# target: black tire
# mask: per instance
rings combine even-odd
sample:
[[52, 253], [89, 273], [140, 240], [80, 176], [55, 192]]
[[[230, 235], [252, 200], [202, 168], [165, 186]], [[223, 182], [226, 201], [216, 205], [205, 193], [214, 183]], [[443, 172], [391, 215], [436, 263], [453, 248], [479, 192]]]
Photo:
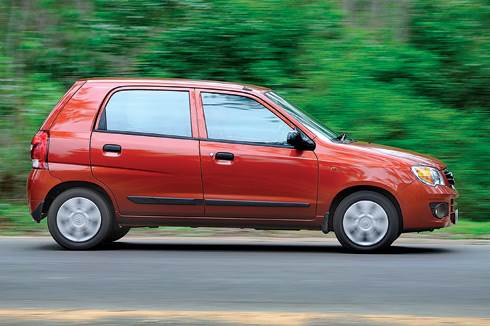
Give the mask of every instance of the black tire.
[[114, 242], [122, 238], [130, 231], [130, 227], [122, 226], [117, 225], [115, 224], [114, 228], [105, 240], [106, 243], [109, 243]]
[[[400, 217], [397, 210], [391, 200], [379, 193], [371, 191], [360, 191], [352, 194], [343, 199], [337, 207], [333, 216], [333, 224], [335, 235], [343, 247], [352, 250], [364, 252], [375, 251], [389, 247], [399, 236], [400, 222]], [[388, 227], [384, 236], [377, 242], [371, 245], [361, 245], [352, 241], [346, 233], [343, 226], [343, 221], [347, 209], [357, 202], [360, 201], [371, 201], [377, 203], [386, 213], [388, 221]]]
[[[73, 188], [63, 192], [56, 197], [52, 203], [48, 211], [47, 221], [49, 232], [57, 243], [66, 249], [75, 250], [85, 250], [94, 248], [103, 243], [113, 228], [113, 212], [111, 206], [104, 197], [103, 195], [96, 191], [85, 188]], [[81, 242], [73, 241], [64, 236], [57, 226], [57, 215], [60, 208], [66, 201], [76, 197], [80, 197], [88, 199], [96, 205], [100, 213], [101, 220], [100, 225], [96, 234], [88, 240]]]

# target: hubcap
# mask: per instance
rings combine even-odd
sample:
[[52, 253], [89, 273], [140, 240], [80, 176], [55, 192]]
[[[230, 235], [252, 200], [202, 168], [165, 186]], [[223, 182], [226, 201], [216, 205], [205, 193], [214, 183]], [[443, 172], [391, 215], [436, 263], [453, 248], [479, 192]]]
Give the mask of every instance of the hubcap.
[[63, 236], [69, 240], [76, 242], [83, 242], [89, 240], [95, 236], [99, 230], [101, 225], [101, 220], [102, 220], [100, 211], [95, 203], [89, 199], [82, 197], [74, 197], [64, 202], [59, 209], [57, 215], [57, 225], [58, 229]]
[[389, 223], [388, 217], [384, 209], [378, 203], [368, 200], [362, 200], [351, 205], [346, 211], [343, 218], [343, 229], [349, 239], [358, 245], [365, 246], [374, 245], [383, 239], [387, 232]]

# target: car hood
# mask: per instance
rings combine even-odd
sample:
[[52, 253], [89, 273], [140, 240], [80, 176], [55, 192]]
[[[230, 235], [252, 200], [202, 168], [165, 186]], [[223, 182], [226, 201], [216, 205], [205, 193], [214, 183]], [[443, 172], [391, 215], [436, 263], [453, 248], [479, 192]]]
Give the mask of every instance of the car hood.
[[362, 151], [366, 151], [371, 154], [380, 154], [384, 156], [384, 157], [395, 158], [405, 162], [411, 165], [423, 165], [435, 167], [441, 170], [445, 167], [445, 164], [441, 161], [433, 157], [426, 155], [421, 154], [411, 151], [401, 149], [393, 147], [369, 143], [361, 142], [356, 142], [348, 144], [357, 149]]

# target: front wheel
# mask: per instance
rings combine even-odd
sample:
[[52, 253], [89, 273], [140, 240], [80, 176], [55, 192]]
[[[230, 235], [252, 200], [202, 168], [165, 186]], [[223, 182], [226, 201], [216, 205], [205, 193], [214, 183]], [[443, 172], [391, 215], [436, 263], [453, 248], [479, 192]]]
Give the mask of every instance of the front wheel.
[[335, 211], [333, 218], [334, 231], [338, 240], [344, 247], [360, 251], [372, 251], [388, 247], [393, 243], [399, 235], [400, 219], [398, 212], [391, 200], [379, 193], [370, 191], [359, 191], [348, 196], [342, 200]]
[[108, 236], [113, 228], [113, 216], [111, 208], [105, 198], [97, 192], [90, 189], [82, 188], [75, 188], [64, 191], [55, 198], [48, 211], [48, 228], [52, 236], [58, 244], [68, 249], [77, 250], [83, 250], [90, 249], [102, 243]]

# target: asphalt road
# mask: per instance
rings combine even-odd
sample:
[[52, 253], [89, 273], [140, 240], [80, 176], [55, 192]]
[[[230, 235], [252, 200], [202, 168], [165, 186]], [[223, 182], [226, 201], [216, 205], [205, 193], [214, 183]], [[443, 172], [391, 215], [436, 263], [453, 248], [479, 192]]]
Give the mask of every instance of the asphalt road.
[[333, 240], [318, 241], [278, 240], [265, 241], [246, 239], [168, 238], [147, 239], [130, 238], [95, 251], [73, 252], [60, 249], [50, 238], [0, 238], [0, 321], [22, 315], [18, 310], [28, 308], [37, 311], [56, 311], [65, 309], [89, 309], [101, 311], [139, 310], [152, 311], [180, 311], [263, 312], [367, 314], [462, 317], [490, 318], [490, 243], [480, 242], [446, 241], [429, 242], [415, 239], [396, 243], [393, 248], [383, 253], [371, 254], [355, 254], [346, 252]]

